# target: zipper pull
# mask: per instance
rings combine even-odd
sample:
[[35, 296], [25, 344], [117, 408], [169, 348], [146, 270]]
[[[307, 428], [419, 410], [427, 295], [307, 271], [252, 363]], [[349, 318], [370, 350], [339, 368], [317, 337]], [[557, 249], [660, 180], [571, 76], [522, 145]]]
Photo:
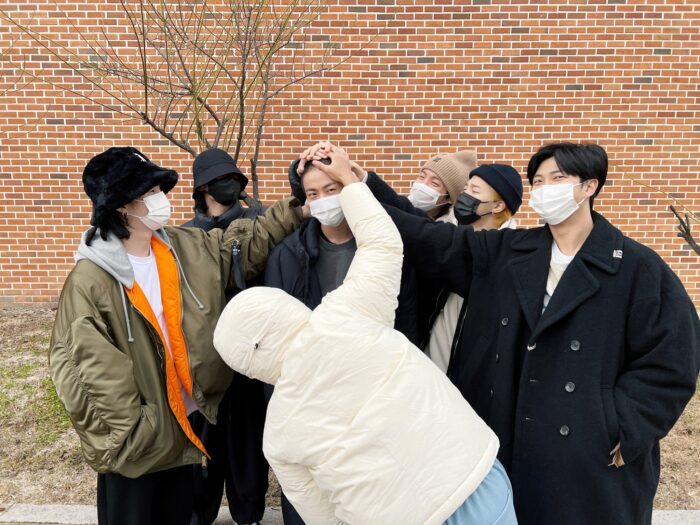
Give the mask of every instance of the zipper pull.
[[232, 246], [232, 252], [234, 256], [238, 256], [240, 254], [241, 250], [240, 248], [241, 248], [240, 242], [238, 240], [234, 240]]
[[202, 471], [202, 477], [205, 479], [209, 478], [208, 477], [208, 461], [206, 456], [202, 455], [201, 463]]

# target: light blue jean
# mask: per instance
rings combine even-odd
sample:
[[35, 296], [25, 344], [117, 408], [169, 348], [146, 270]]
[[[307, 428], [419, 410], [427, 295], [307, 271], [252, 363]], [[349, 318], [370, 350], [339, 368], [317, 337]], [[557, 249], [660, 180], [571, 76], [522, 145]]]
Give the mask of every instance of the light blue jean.
[[492, 468], [485, 478], [477, 488], [453, 514], [446, 520], [445, 525], [518, 525], [513, 504], [512, 487], [504, 467], [497, 459]]

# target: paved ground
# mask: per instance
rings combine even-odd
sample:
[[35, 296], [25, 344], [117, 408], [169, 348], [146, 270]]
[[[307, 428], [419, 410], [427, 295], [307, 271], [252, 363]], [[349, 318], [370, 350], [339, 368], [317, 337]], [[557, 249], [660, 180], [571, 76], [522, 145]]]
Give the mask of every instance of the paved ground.
[[[97, 523], [96, 507], [88, 505], [40, 505], [18, 504], [6, 506], [0, 504], [0, 524], [9, 524], [22, 525], [27, 524], [50, 525], [58, 524], [81, 525], [93, 525]], [[274, 508], [267, 508], [262, 523], [264, 525], [283, 525], [281, 511]], [[230, 525], [234, 523], [227, 508], [222, 508], [214, 525]]]
[[[97, 523], [95, 507], [86, 505], [38, 505], [16, 504], [5, 507], [0, 504], [0, 523], [20, 525], [28, 524], [49, 525], [59, 524], [80, 525], [92, 525]], [[700, 525], [700, 510], [692, 510], [688, 511], [655, 511], [653, 519], [653, 525]], [[267, 508], [262, 525], [282, 525], [281, 513], [279, 509]], [[231, 525], [233, 522], [227, 509], [222, 509], [214, 525]]]

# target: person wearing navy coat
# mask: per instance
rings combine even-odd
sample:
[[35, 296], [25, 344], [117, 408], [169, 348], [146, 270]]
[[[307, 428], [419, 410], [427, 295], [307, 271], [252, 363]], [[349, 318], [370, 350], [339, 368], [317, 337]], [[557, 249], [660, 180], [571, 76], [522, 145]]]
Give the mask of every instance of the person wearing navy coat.
[[593, 209], [593, 200], [606, 181], [608, 156], [598, 145], [561, 143], [542, 147], [530, 160], [527, 174], [532, 188], [530, 204], [546, 223], [543, 227], [524, 230], [475, 231], [469, 227], [434, 222], [388, 206], [388, 210], [402, 235], [406, 258], [423, 278], [463, 296], [469, 306], [463, 326], [457, 332], [448, 374], [465, 398], [497, 434], [501, 443], [499, 457], [511, 477], [518, 520], [523, 525], [649, 524], [660, 471], [659, 441], [669, 432], [694, 394], [698, 375], [700, 328], [699, 315], [679, 279], [654, 251], [627, 237]]

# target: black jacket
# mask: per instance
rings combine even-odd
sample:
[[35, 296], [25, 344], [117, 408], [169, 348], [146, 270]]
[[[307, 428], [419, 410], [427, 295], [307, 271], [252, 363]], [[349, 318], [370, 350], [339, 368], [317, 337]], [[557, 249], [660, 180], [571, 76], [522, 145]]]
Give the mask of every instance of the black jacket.
[[[321, 287], [315, 266], [319, 256], [319, 245], [321, 233], [320, 223], [312, 218], [302, 222], [298, 230], [286, 237], [269, 255], [265, 273], [265, 285], [281, 289], [298, 299], [311, 309], [319, 305], [322, 299]], [[415, 345], [418, 341], [418, 334], [416, 328], [416, 320], [417, 306], [415, 294], [415, 271], [404, 263], [398, 307], [396, 311], [395, 328], [408, 337]]]
[[[447, 375], [501, 440], [499, 455], [511, 478], [519, 522], [524, 525], [571, 524], [649, 524], [659, 476], [659, 442], [669, 431], [694, 393], [698, 374], [700, 341], [700, 322], [695, 308], [678, 278], [655, 252], [628, 238], [595, 212], [592, 232], [564, 274], [544, 314], [542, 309], [553, 241], [549, 228], [476, 232], [471, 228], [437, 223], [388, 208], [403, 237], [406, 257], [420, 273], [420, 277], [464, 296], [469, 306]], [[619, 441], [626, 466], [612, 468], [610, 452]]]

